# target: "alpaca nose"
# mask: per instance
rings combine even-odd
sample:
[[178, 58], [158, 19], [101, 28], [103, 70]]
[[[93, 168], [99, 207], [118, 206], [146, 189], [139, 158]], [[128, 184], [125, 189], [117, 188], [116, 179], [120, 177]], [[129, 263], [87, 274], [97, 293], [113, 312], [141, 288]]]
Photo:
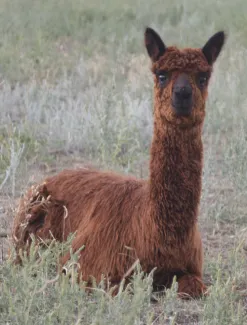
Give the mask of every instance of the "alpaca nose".
[[176, 114], [176, 115], [181, 116], [188, 116], [191, 114], [193, 105], [193, 90], [188, 77], [186, 74], [180, 74], [174, 84], [172, 92], [172, 107]]
[[175, 89], [175, 92], [176, 96], [179, 100], [183, 100], [188, 99], [192, 96], [192, 90], [191, 86], [185, 86], [180, 88], [180, 87]]

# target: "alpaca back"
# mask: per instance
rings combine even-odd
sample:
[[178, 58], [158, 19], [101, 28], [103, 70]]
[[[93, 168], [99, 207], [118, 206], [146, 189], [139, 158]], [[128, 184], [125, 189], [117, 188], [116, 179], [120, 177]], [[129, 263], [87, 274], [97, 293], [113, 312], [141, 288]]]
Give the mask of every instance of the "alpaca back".
[[[79, 169], [75, 170], [65, 170], [58, 174], [46, 179], [44, 183], [38, 187], [28, 191], [25, 197], [21, 199], [13, 230], [14, 237], [25, 242], [30, 233], [33, 233], [45, 240], [50, 238], [54, 238], [60, 241], [66, 240], [69, 234], [77, 231], [78, 236], [83, 236], [82, 245], [86, 244], [89, 234], [92, 247], [97, 250], [96, 246], [100, 246], [100, 236], [102, 236], [107, 246], [116, 246], [116, 241], [121, 247], [120, 250], [125, 246], [131, 245], [141, 237], [140, 230], [144, 213], [145, 202], [147, 198], [147, 182], [131, 177], [127, 177], [107, 172], [101, 172], [89, 169]], [[136, 237], [130, 235], [133, 230], [135, 228]], [[119, 244], [122, 240], [122, 245]]]

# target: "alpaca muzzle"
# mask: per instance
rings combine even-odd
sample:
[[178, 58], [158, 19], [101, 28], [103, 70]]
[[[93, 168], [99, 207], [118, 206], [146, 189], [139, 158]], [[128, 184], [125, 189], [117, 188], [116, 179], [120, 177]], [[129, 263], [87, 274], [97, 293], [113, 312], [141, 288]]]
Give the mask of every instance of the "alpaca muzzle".
[[193, 105], [192, 94], [192, 88], [190, 83], [186, 74], [182, 74], [180, 75], [179, 75], [176, 81], [175, 81], [172, 93], [172, 105], [175, 112], [178, 116], [188, 116], [191, 114]]

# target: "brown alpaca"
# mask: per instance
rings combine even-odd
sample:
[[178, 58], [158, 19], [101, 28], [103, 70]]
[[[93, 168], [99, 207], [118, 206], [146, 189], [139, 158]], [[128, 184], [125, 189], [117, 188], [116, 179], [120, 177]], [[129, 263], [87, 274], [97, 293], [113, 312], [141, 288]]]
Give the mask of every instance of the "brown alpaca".
[[[46, 179], [44, 183], [29, 191], [21, 203], [14, 222], [13, 236], [17, 251], [25, 245], [31, 233], [44, 240], [53, 237], [62, 242], [72, 232], [77, 232], [72, 244], [73, 252], [85, 244], [85, 249], [80, 253], [79, 262], [82, 279], [90, 283], [90, 275], [99, 281], [102, 274], [108, 277], [113, 285], [118, 284], [134, 262], [138, 258], [144, 271], [149, 273], [155, 266], [154, 286], [169, 286], [175, 274], [178, 281], [178, 291], [192, 297], [197, 297], [206, 292], [206, 288], [202, 281], [203, 251], [197, 221], [201, 190], [203, 157], [202, 134], [208, 85], [213, 65], [223, 47], [225, 36], [223, 31], [212, 36], [201, 50], [188, 48], [181, 50], [175, 47], [167, 47], [153, 29], [147, 28], [145, 32], [145, 44], [152, 61], [152, 70], [154, 77], [154, 131], [151, 149], [150, 176], [147, 181], [106, 172], [88, 169], [66, 170], [55, 176]], [[71, 256], [68, 252], [61, 260], [63, 266]]]

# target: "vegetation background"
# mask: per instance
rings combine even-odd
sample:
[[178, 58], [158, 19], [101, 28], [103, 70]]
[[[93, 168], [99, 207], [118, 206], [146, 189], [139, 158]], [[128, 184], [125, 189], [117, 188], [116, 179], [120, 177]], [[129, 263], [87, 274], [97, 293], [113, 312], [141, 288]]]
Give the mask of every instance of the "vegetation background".
[[154, 303], [150, 301], [152, 276], [144, 277], [139, 266], [129, 290], [112, 299], [102, 283], [90, 299], [73, 281], [74, 271], [71, 265], [72, 283], [68, 278], [57, 276], [54, 266], [61, 251], [67, 247], [53, 243], [46, 252], [40, 252], [40, 262], [25, 260], [24, 267], [20, 270], [4, 259], [9, 242], [5, 239], [1, 239], [0, 286], [0, 324], [87, 324], [102, 325], [181, 324], [236, 325], [247, 324], [247, 81], [247, 2], [243, 0], [183, 0], [179, 1], [109, 0], [45, 0], [41, 1], [25, 0], [1, 0], [0, 6], [0, 234], [9, 230], [18, 198], [29, 185], [66, 167], [75, 167], [90, 163], [104, 169], [113, 169], [123, 173], [132, 173], [140, 177], [148, 177], [149, 146], [152, 134], [152, 76], [150, 72], [150, 62], [143, 44], [143, 34], [145, 26], [151, 26], [162, 36], [166, 44], [190, 47], [202, 47], [212, 34], [223, 29], [228, 33], [227, 43], [215, 66], [215, 71], [211, 82], [203, 137], [205, 152], [202, 201], [199, 220], [205, 249], [205, 282], [211, 286], [209, 298], [184, 303], [176, 298], [176, 285]]

